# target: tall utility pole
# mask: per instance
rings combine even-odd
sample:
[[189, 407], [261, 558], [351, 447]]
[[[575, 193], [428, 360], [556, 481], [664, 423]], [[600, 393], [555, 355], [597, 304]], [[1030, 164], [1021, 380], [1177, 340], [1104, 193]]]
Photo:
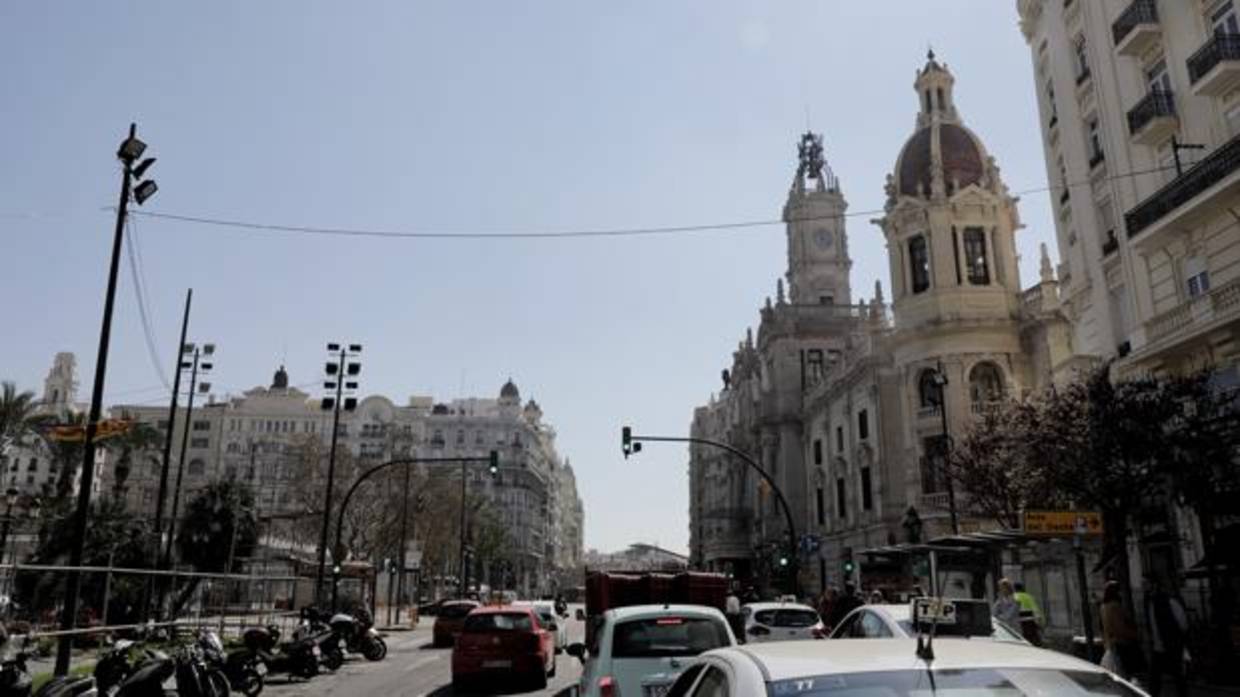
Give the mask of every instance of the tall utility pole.
[[946, 398], [946, 388], [949, 382], [941, 362], [939, 362], [934, 377], [934, 382], [938, 387], [939, 405], [942, 422], [942, 436], [943, 440], [941, 453], [945, 484], [947, 489], [950, 520], [953, 535], [959, 535], [959, 528], [953, 481], [951, 476], [946, 472], [951, 451]]
[[[75, 627], [81, 580], [79, 568], [82, 562], [95, 470], [95, 439], [101, 414], [120, 255], [129, 201], [132, 195], [139, 205], [155, 194], [157, 187], [153, 180], [147, 180], [133, 188], [133, 180], [141, 179], [155, 158], [147, 158], [135, 167], [134, 162], [146, 151], [146, 144], [136, 138], [136, 124], [131, 124], [127, 138], [119, 147], [117, 154], [123, 165], [122, 178], [102, 320], [91, 402], [85, 429], [79, 488], [73, 523], [63, 608], [61, 618], [61, 629], [67, 631]], [[71, 657], [72, 635], [62, 635], [59, 641], [54, 673], [59, 676], [67, 674]]]
[[[352, 411], [356, 406], [356, 398], [350, 397], [347, 403], [343, 403], [345, 389], [353, 390], [357, 389], [357, 381], [349, 381], [346, 386], [346, 377], [356, 377], [360, 372], [361, 366], [360, 362], [347, 362], [348, 357], [358, 355], [363, 347], [359, 344], [346, 344], [329, 343], [326, 350], [333, 355], [333, 361], [326, 364], [326, 373], [329, 380], [323, 384], [326, 389], [335, 389], [335, 398], [327, 397], [322, 400], [322, 409], [333, 409], [333, 422], [321, 532], [319, 541], [315, 587], [315, 604], [321, 607], [323, 603], [323, 581], [325, 570], [328, 537], [330, 525], [335, 473], [336, 451], [338, 442], [340, 413], [342, 409]], [[334, 560], [334, 564], [338, 564], [340, 560]]]
[[460, 575], [458, 582], [458, 597], [465, 598], [468, 591], [468, 567], [466, 557], [466, 522], [467, 514], [466, 510], [467, 502], [466, 498], [467, 492], [467, 461], [461, 460], [461, 496], [459, 550]]
[[410, 467], [404, 467], [404, 473], [401, 521], [400, 548], [398, 553], [399, 567], [396, 590], [397, 620], [399, 621], [400, 613], [403, 603], [403, 598], [407, 559], [408, 533], [408, 518], [410, 475]]
[[[176, 349], [174, 369], [174, 378], [167, 422], [168, 426], [164, 442], [154, 525], [154, 535], [156, 542], [156, 553], [160, 555], [163, 545], [162, 539], [164, 508], [167, 493], [172, 445], [175, 431], [174, 427], [179, 395], [182, 370], [181, 365], [186, 339], [192, 299], [192, 288], [187, 289], [182, 325]], [[155, 608], [156, 619], [162, 619], [162, 591], [159, 604]], [[150, 607], [148, 602], [144, 602], [144, 618], [149, 617]], [[163, 584], [165, 579], [160, 579], [154, 582]], [[150, 582], [147, 583], [149, 601]]]
[[[200, 348], [192, 344], [185, 344], [184, 349], [192, 349], [192, 361], [182, 361], [178, 370], [189, 368], [191, 372], [190, 385], [176, 479], [173, 494], [172, 506], [169, 518], [168, 533], [161, 567], [170, 568], [180, 501], [187, 449], [193, 424], [192, 417], [195, 395], [199, 388], [197, 380], [200, 370], [204, 372], [210, 371], [213, 366], [209, 363], [200, 363], [201, 356], [214, 354], [214, 344], [206, 344]], [[209, 388], [209, 384], [203, 384], [204, 391]], [[163, 596], [161, 591], [160, 602], [162, 606]]]

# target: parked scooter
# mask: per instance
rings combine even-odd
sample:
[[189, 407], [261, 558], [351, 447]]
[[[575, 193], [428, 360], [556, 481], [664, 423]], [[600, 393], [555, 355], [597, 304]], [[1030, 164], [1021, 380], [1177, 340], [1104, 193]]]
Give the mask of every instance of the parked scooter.
[[[0, 697], [32, 697], [32, 678], [27, 667], [28, 654], [23, 650], [19, 650], [13, 657], [0, 662]], [[93, 697], [98, 694], [93, 678], [64, 676], [53, 678], [44, 684], [33, 697]]]
[[283, 643], [280, 642], [281, 634], [277, 626], [271, 625], [265, 628], [255, 627], [243, 632], [243, 644], [259, 660], [264, 664], [270, 673], [283, 673], [308, 679], [318, 674], [321, 651], [317, 641], [312, 637], [306, 637]]
[[336, 671], [342, 666], [345, 658], [344, 650], [341, 645], [342, 636], [336, 633], [327, 621], [325, 615], [312, 606], [308, 606], [301, 609], [301, 619], [294, 633], [294, 639], [307, 639], [315, 641], [320, 650], [320, 664], [329, 671]]
[[222, 643], [215, 632], [207, 631], [200, 638], [200, 644], [208, 664], [213, 669], [222, 672], [232, 689], [251, 697], [260, 694], [264, 686], [264, 678], [267, 672], [267, 667], [254, 652], [247, 648], [238, 649], [226, 654]]
[[[222, 671], [212, 667], [207, 660], [207, 650], [215, 651], [215, 647], [209, 647], [211, 642], [206, 633], [201, 633], [195, 643], [181, 647], [174, 656], [176, 687], [177, 694], [181, 697], [229, 697], [231, 692], [228, 680]], [[210, 637], [214, 639], [222, 656], [222, 646], [217, 637]]]
[[333, 632], [343, 640], [348, 651], [361, 654], [369, 661], [380, 661], [386, 656], [387, 648], [386, 644], [369, 619], [368, 613], [357, 617], [344, 613], [340, 613], [331, 617], [330, 626]]

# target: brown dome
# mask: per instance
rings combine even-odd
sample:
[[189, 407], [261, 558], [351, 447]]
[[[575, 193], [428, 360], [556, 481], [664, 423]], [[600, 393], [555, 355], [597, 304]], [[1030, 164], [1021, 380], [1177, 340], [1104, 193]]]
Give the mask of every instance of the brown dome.
[[962, 188], [980, 182], [984, 173], [983, 157], [979, 145], [971, 134], [964, 128], [950, 123], [944, 123], [937, 126], [928, 126], [918, 131], [909, 139], [901, 153], [898, 164], [898, 180], [900, 193], [917, 197], [930, 190], [932, 178], [931, 165], [931, 135], [937, 131], [944, 170], [944, 181], [950, 191], [954, 181]]

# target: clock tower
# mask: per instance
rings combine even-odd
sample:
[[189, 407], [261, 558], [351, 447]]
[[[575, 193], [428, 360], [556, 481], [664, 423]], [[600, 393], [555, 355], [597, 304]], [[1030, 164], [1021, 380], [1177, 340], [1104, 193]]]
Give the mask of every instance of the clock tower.
[[825, 163], [821, 135], [808, 132], [802, 136], [798, 146], [798, 165], [783, 215], [787, 233], [788, 265], [787, 278], [792, 304], [851, 304], [849, 277], [851, 262], [848, 256], [844, 217], [847, 204], [840, 190], [838, 180]]

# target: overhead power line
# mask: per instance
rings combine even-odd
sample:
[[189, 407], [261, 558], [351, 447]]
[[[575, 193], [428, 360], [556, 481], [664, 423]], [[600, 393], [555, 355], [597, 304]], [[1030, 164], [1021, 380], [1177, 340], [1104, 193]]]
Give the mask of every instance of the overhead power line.
[[127, 255], [131, 272], [139, 314], [143, 330], [144, 340], [152, 367], [166, 389], [171, 390], [171, 384], [159, 361], [154, 334], [151, 324], [148, 297], [146, 290], [145, 276], [142, 269], [140, 248], [136, 235], [136, 226], [133, 222], [131, 217], [127, 215], [126, 224], [129, 233], [125, 240]]
[[[578, 229], [555, 231], [467, 231], [459, 232], [349, 228], [266, 223], [143, 210], [131, 211], [132, 215], [204, 225], [262, 232], [308, 235], [416, 239], [442, 239], [455, 240], [478, 239], [547, 239], [629, 237], [722, 232], [782, 225], [786, 222], [809, 222], [836, 218], [841, 216], [809, 216], [786, 221], [782, 219], [765, 219], [684, 225], [622, 228]], [[1037, 187], [1014, 192], [1013, 196], [1019, 196], [1093, 185], [1092, 179], [1062, 185]], [[1175, 168], [1169, 165], [1148, 169], [1119, 173], [1106, 177], [1103, 181], [1110, 181], [1166, 171]], [[842, 217], [857, 217], [885, 214], [884, 208], [846, 212]]]

